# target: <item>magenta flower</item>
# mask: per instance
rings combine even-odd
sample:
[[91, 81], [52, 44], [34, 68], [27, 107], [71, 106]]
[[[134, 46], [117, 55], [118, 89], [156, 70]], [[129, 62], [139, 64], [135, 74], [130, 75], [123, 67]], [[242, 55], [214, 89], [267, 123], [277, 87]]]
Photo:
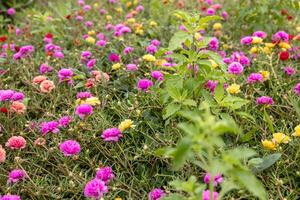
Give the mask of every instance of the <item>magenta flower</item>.
[[228, 67], [228, 73], [236, 75], [239, 75], [243, 72], [244, 68], [242, 64], [241, 66], [241, 64], [237, 62], [235, 62], [231, 63]]
[[209, 15], [215, 15], [215, 10], [212, 8], [208, 8], [206, 14]]
[[[204, 192], [203, 190], [202, 196], [202, 200], [211, 200], [210, 197], [210, 191], [209, 190], [205, 190]], [[213, 200], [217, 200], [218, 198], [218, 192], [213, 192]]]
[[46, 64], [41, 64], [39, 70], [40, 73], [43, 74], [48, 73], [46, 72], [50, 72], [54, 69], [52, 67]]
[[104, 194], [108, 192], [108, 187], [106, 186], [104, 181], [98, 179], [94, 179], [90, 181], [85, 185], [84, 192], [84, 196], [87, 198], [91, 198], [98, 199], [102, 198]]
[[0, 200], [21, 200], [21, 197], [17, 195], [3, 195], [5, 196], [0, 196]]
[[86, 65], [89, 70], [91, 70], [93, 68], [97, 61], [96, 59], [92, 59], [88, 61]]
[[112, 168], [107, 166], [107, 167], [100, 168], [96, 173], [96, 178], [101, 180], [105, 182], [106, 184], [110, 182], [110, 180], [112, 180], [115, 176], [113, 172]]
[[160, 81], [164, 80], [164, 74], [160, 71], [152, 71], [151, 76], [155, 79]]
[[153, 87], [153, 82], [151, 80], [147, 79], [140, 79], [137, 84], [138, 89], [140, 90], [147, 91], [152, 85]]
[[61, 127], [66, 128], [72, 120], [72, 117], [70, 116], [64, 116], [60, 118], [58, 122], [59, 123], [59, 127]]
[[252, 35], [256, 37], [262, 38], [263, 39], [267, 37], [267, 34], [265, 32], [261, 31], [257, 31], [252, 34]]
[[288, 66], [284, 68], [284, 72], [288, 75], [291, 76], [295, 74], [296, 72], [297, 71], [293, 68]]
[[241, 44], [246, 45], [250, 45], [252, 43], [253, 39], [251, 36], [246, 36], [244, 37], [240, 40], [240, 42]]
[[15, 92], [16, 91], [10, 90], [0, 90], [0, 102], [3, 101], [10, 101], [13, 96]]
[[77, 99], [84, 99], [92, 97], [92, 94], [89, 92], [78, 92], [76, 96]]
[[216, 87], [218, 83], [218, 81], [214, 80], [216, 81], [210, 80], [209, 79], [205, 85], [205, 89], [206, 88], [212, 93], [214, 93]]
[[105, 47], [107, 43], [107, 41], [105, 40], [100, 40], [96, 42], [96, 46], [103, 47]]
[[251, 73], [248, 78], [247, 81], [249, 84], [253, 84], [257, 82], [263, 82], [263, 78], [262, 74], [258, 73]]
[[127, 71], [137, 71], [138, 69], [137, 65], [135, 64], [127, 64], [126, 67]]
[[282, 41], [287, 42], [289, 41], [289, 34], [283, 31], [280, 31], [276, 33], [272, 36], [272, 39], [276, 42]]
[[217, 51], [219, 47], [219, 42], [217, 38], [215, 37], [213, 37], [210, 41], [208, 45], [210, 50]]
[[256, 99], [256, 103], [260, 105], [272, 105], [273, 103], [273, 99], [271, 97], [265, 96], [261, 96], [263, 97], [260, 97]]
[[157, 51], [157, 47], [154, 45], [151, 44], [147, 46], [146, 49], [147, 53], [151, 54], [155, 54]]
[[6, 13], [10, 16], [11, 16], [15, 15], [16, 11], [14, 8], [9, 8]]
[[154, 40], [151, 40], [151, 44], [157, 47], [161, 46], [160, 45], [160, 41], [156, 39], [152, 39]]
[[294, 88], [294, 92], [299, 96], [300, 96], [300, 83], [298, 83]]
[[40, 128], [40, 132], [41, 130], [42, 135], [46, 135], [48, 133], [53, 133], [55, 134], [59, 132], [60, 131], [58, 127], [59, 125], [60, 124], [56, 121], [48, 121], [50, 122], [45, 122], [41, 123]]
[[[216, 186], [221, 183], [223, 182], [223, 178], [221, 174], [217, 174], [219, 175], [214, 176], [214, 186]], [[203, 180], [204, 182], [204, 183], [208, 184], [210, 183], [211, 175], [212, 174], [206, 173]]]
[[91, 105], [87, 104], [80, 104], [82, 105], [78, 105], [76, 108], [75, 114], [76, 114], [82, 119], [83, 119], [87, 116], [92, 114], [93, 112], [93, 107]]
[[133, 50], [134, 52], [134, 48], [132, 47], [125, 47], [124, 51], [123, 49], [123, 54], [126, 55], [130, 54]]
[[13, 96], [11, 98], [12, 101], [23, 101], [25, 97], [24, 93], [20, 92], [14, 92]]
[[108, 58], [110, 62], [114, 62], [112, 63], [117, 62], [115, 63], [120, 62], [120, 58], [118, 54], [112, 53], [111, 53]]
[[58, 73], [60, 83], [61, 82], [65, 81], [69, 83], [67, 84], [72, 84], [73, 82], [72, 77], [74, 74], [72, 70], [70, 69], [62, 68], [64, 69], [61, 69]]
[[80, 152], [80, 145], [77, 141], [73, 140], [68, 140], [64, 142], [59, 145], [59, 148], [62, 153], [67, 157], [79, 154]]
[[11, 171], [8, 176], [8, 182], [12, 183], [16, 183], [23, 180], [27, 177], [27, 175], [25, 171], [21, 169], [15, 169]]
[[166, 195], [164, 191], [165, 190], [163, 190], [159, 188], [156, 188], [154, 189], [150, 192], [149, 192], [148, 196], [149, 200], [159, 200]]
[[123, 136], [121, 132], [118, 128], [110, 128], [105, 130], [104, 130], [101, 136], [101, 139], [102, 137], [104, 141], [112, 142], [116, 142], [120, 140], [119, 139]]

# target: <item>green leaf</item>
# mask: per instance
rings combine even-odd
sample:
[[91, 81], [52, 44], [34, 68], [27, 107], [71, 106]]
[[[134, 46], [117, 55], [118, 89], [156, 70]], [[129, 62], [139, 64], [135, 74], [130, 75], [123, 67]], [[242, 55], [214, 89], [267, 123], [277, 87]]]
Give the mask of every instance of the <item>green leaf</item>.
[[162, 200], [181, 200], [185, 199], [185, 197], [179, 194], [178, 194], [174, 193], [176, 194], [171, 194], [167, 196], [162, 198]]
[[181, 31], [177, 32], [176, 32], [171, 39], [169, 43], [169, 45], [168, 49], [171, 51], [176, 50], [174, 49], [180, 48], [182, 47], [182, 43], [186, 41], [187, 40], [192, 40], [192, 36], [189, 34], [185, 32]]
[[173, 165], [175, 169], [180, 169], [185, 163], [185, 162], [188, 158], [190, 153], [191, 145], [191, 141], [188, 139], [182, 139], [177, 145], [175, 149], [175, 151], [173, 151], [171, 155], [172, 155], [174, 159], [173, 160]]
[[183, 105], [192, 106], [197, 106], [197, 104], [194, 100], [190, 99], [187, 99], [182, 102]]
[[202, 54], [206, 55], [205, 54], [210, 58], [216, 62], [220, 67], [223, 72], [226, 72], [227, 70], [226, 64], [223, 62], [223, 60], [219, 54], [211, 51], [208, 51]]
[[173, 103], [175, 102], [168, 104], [167, 107], [163, 110], [165, 110], [165, 114], [163, 116], [164, 119], [166, 119], [171, 116], [173, 115], [181, 109], [181, 105], [177, 103]]
[[206, 26], [204, 25], [211, 21], [216, 20], [222, 20], [222, 17], [218, 16], [214, 16], [216, 15], [212, 16], [208, 16], [200, 18], [199, 23], [198, 21], [199, 26]]
[[263, 116], [264, 121], [268, 124], [268, 127], [272, 133], [275, 133], [272, 121], [270, 118], [270, 117], [266, 111], [265, 109], [264, 112], [264, 118]]
[[74, 88], [75, 89], [83, 88], [85, 85], [85, 83], [84, 82], [80, 82], [77, 84], [76, 85]]
[[215, 100], [219, 103], [221, 102], [224, 96], [224, 89], [222, 84], [218, 84], [215, 90], [214, 96]]
[[[269, 155], [261, 159], [262, 158], [254, 158], [250, 160], [249, 161], [249, 166], [250, 164], [253, 168], [252, 169], [253, 173], [257, 173], [261, 172], [266, 169], [273, 165], [275, 163], [281, 158], [281, 154], [279, 153], [276, 153]], [[260, 159], [261, 162], [254, 162], [259, 160], [256, 159]]]

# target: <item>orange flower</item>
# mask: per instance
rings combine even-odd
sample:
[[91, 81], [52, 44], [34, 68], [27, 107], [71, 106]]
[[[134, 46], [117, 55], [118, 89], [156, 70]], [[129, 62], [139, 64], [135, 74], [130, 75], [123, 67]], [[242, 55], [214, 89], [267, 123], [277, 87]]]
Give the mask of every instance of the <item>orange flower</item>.
[[0, 147], [0, 163], [1, 163], [5, 162], [6, 158], [6, 152], [4, 148], [2, 148], [1, 144]]
[[26, 107], [22, 102], [14, 101], [11, 106], [11, 109], [12, 111], [17, 113], [18, 114], [23, 114], [25, 112], [26, 108]]
[[46, 93], [48, 93], [52, 91], [55, 87], [54, 83], [53, 82], [53, 81], [48, 80], [44, 80], [40, 85], [41, 92]]
[[104, 80], [109, 81], [110, 78], [108, 74], [97, 70], [95, 70], [91, 72], [94, 77], [95, 77], [96, 81], [101, 81], [102, 79], [106, 79]]
[[34, 84], [40, 84], [48, 78], [42, 75], [40, 75], [35, 77], [34, 77], [32, 81]]

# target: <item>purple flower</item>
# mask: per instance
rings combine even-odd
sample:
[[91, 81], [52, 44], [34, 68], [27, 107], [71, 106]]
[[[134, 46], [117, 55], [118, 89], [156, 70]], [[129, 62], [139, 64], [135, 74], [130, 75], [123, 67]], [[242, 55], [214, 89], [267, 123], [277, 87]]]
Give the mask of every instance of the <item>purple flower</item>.
[[154, 45], [151, 44], [147, 46], [146, 49], [147, 53], [151, 54], [155, 54], [156, 50], [157, 52], [157, 47]]
[[90, 181], [85, 185], [84, 191], [84, 195], [87, 199], [88, 198], [100, 199], [104, 194], [108, 192], [108, 187], [106, 186], [104, 181], [98, 179], [94, 179]]
[[77, 141], [73, 140], [66, 140], [66, 141], [60, 144], [59, 147], [60, 151], [66, 156], [68, 157], [71, 156], [79, 154], [81, 147], [80, 149], [80, 145]]
[[12, 101], [23, 101], [23, 100], [25, 97], [24, 93], [20, 92], [15, 92], [11, 98]]
[[151, 74], [151, 76], [155, 79], [160, 81], [164, 80], [164, 74], [160, 71], [153, 71]]
[[284, 68], [284, 72], [288, 75], [291, 76], [295, 74], [296, 72], [297, 71], [293, 68], [288, 66]]
[[41, 64], [39, 70], [40, 73], [43, 74], [48, 73], [46, 72], [50, 72], [54, 69], [52, 67], [46, 64]]
[[14, 8], [10, 8], [8, 9], [7, 10], [7, 14], [11, 16], [15, 15], [16, 11]]
[[245, 36], [247, 37], [243, 37], [240, 41], [241, 44], [246, 45], [250, 45], [252, 43], [253, 39], [251, 36]]
[[70, 69], [62, 68], [64, 69], [61, 69], [58, 73], [59, 78], [60, 82], [67, 81], [70, 85], [73, 81], [72, 80], [73, 73], [74, 74], [72, 70]]
[[83, 8], [83, 10], [87, 12], [87, 11], [91, 10], [91, 6], [89, 5], [84, 5]]
[[273, 103], [273, 99], [271, 97], [265, 96], [261, 96], [263, 97], [260, 97], [256, 99], [256, 103], [260, 105], [272, 105]]
[[138, 89], [140, 90], [147, 91], [152, 85], [153, 87], [153, 82], [151, 80], [147, 79], [140, 79], [137, 84]]
[[76, 114], [82, 119], [83, 119], [87, 116], [92, 114], [93, 112], [93, 107], [91, 105], [87, 104], [82, 104], [76, 107], [75, 115]]
[[104, 141], [112, 142], [116, 142], [123, 136], [121, 132], [118, 128], [110, 128], [105, 130], [104, 130], [101, 136], [101, 139], [102, 137]]
[[300, 96], [300, 83], [298, 83], [294, 88], [294, 92], [299, 96]]
[[97, 61], [96, 59], [92, 59], [88, 61], [86, 65], [89, 70], [91, 70], [93, 68]]
[[151, 42], [151, 44], [157, 47], [161, 46], [160, 45], [160, 41], [156, 39], [153, 39]]
[[166, 195], [164, 191], [165, 190], [163, 190], [159, 188], [157, 188], [153, 189], [150, 193], [149, 191], [148, 198], [150, 200], [159, 200]]
[[126, 55], [130, 54], [134, 49], [133, 47], [125, 47], [124, 51], [123, 49], [123, 54]]
[[84, 99], [92, 97], [92, 94], [89, 92], [78, 92], [76, 96], [77, 99]]
[[15, 169], [11, 171], [8, 176], [8, 182], [12, 183], [16, 183], [23, 180], [27, 177], [27, 175], [25, 171], [21, 169]]
[[60, 127], [66, 128], [72, 120], [72, 117], [70, 116], [64, 116], [62, 117], [58, 120], [59, 126]]
[[280, 31], [276, 33], [272, 36], [272, 39], [276, 42], [282, 41], [287, 42], [289, 41], [289, 34], [283, 31]]
[[241, 66], [241, 64], [237, 62], [235, 62], [231, 63], [228, 67], [228, 73], [232, 74], [239, 75], [243, 72], [244, 68], [242, 64]]
[[21, 200], [21, 197], [17, 195], [3, 195], [5, 196], [0, 196], [0, 200]]
[[[216, 186], [221, 183], [223, 182], [223, 178], [221, 174], [216, 174], [218, 175], [214, 176], [214, 186]], [[208, 184], [210, 183], [210, 179], [211, 175], [212, 174], [206, 173], [203, 180], [204, 182], [204, 183]]]
[[96, 173], [96, 178], [101, 180], [105, 182], [106, 184], [110, 182], [110, 180], [112, 180], [115, 176], [113, 172], [112, 168], [107, 166], [107, 167], [100, 168]]
[[265, 32], [261, 31], [257, 31], [252, 34], [252, 35], [256, 37], [262, 38], [263, 39], [267, 37], [267, 34]]
[[56, 51], [53, 56], [56, 58], [61, 59], [63, 59], [64, 58], [64, 54], [60, 51]]
[[11, 90], [0, 90], [0, 102], [3, 101], [7, 101], [11, 100], [12, 96], [14, 95], [15, 91]]
[[262, 74], [258, 73], [251, 73], [248, 78], [247, 81], [250, 85], [251, 84], [258, 82], [263, 82], [263, 78]]
[[[210, 197], [210, 190], [204, 190], [202, 194], [202, 200], [211, 200]], [[217, 200], [218, 198], [218, 192], [213, 192], [213, 200]]]
[[42, 131], [42, 135], [46, 135], [47, 133], [51, 133], [50, 132], [55, 134], [59, 132], [58, 125], [59, 127], [59, 123], [56, 121], [48, 121], [50, 122], [45, 122], [41, 123], [40, 128], [41, 133]]
[[208, 80], [206, 84], [205, 83], [205, 88], [206, 88], [212, 93], [214, 93], [216, 87], [218, 83], [218, 81], [217, 80], [213, 81], [214, 80]]
[[225, 21], [226, 20], [228, 19], [228, 13], [225, 11], [224, 10], [221, 14], [221, 15]]
[[208, 45], [210, 50], [217, 51], [219, 47], [219, 42], [217, 38], [215, 37], [213, 37], [210, 41]]
[[111, 53], [108, 58], [110, 62], [120, 62], [120, 58], [118, 54], [112, 53]]

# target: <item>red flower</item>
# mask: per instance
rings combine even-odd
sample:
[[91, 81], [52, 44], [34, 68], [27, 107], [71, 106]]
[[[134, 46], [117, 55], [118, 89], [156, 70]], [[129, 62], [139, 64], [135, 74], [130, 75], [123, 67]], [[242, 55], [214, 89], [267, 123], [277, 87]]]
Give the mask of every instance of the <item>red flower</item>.
[[1, 107], [0, 110], [1, 113], [7, 113], [8, 111], [8, 109], [4, 107]]
[[50, 32], [46, 34], [45, 37], [48, 38], [53, 38], [53, 36]]
[[290, 22], [293, 18], [293, 16], [289, 15], [288, 17], [287, 15], [287, 18]]
[[289, 52], [287, 51], [283, 51], [285, 52], [281, 52], [279, 56], [280, 58], [280, 60], [284, 61], [289, 59]]
[[294, 37], [294, 35], [289, 34], [289, 40], [292, 40]]
[[288, 11], [284, 9], [281, 10], [281, 15], [287, 15], [288, 13]]
[[8, 39], [7, 38], [6, 36], [0, 36], [0, 42], [4, 42]]

